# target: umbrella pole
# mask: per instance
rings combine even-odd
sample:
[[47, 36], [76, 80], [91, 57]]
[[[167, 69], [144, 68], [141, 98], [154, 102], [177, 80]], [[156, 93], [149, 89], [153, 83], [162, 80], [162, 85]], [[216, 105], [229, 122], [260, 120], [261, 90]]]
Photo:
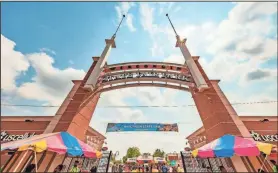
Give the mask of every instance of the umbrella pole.
[[37, 170], [37, 162], [36, 149], [34, 151], [35, 165], [35, 170], [37, 173], [38, 168]]
[[14, 170], [13, 171], [13, 172], [17, 172], [17, 170], [19, 166], [22, 162], [23, 160], [26, 156], [28, 152], [28, 150], [23, 151], [25, 152], [21, 159]]
[[263, 168], [268, 155], [267, 154], [262, 165], [260, 169], [260, 173], [262, 169]]

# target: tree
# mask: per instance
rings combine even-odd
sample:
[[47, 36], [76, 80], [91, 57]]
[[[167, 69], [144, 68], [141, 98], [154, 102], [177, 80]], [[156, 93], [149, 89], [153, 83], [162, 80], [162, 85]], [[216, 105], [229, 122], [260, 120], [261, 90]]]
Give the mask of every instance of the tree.
[[125, 155], [122, 160], [123, 160], [123, 163], [126, 163], [127, 159], [127, 157]]
[[157, 149], [156, 149], [153, 155], [153, 157], [164, 157], [165, 156], [165, 152], [163, 150]]
[[125, 162], [126, 164], [126, 162], [128, 158], [132, 158], [137, 157], [141, 155], [140, 150], [138, 147], [130, 147], [130, 149], [129, 147], [125, 156], [124, 156], [122, 160], [124, 164]]
[[137, 157], [141, 155], [140, 152], [139, 148], [137, 147], [130, 147], [127, 151], [126, 157], [129, 158]]

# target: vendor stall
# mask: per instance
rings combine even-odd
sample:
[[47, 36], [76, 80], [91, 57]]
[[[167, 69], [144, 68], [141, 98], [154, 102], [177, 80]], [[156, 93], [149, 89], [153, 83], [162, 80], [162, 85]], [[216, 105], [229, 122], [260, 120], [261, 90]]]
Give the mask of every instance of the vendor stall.
[[191, 152], [193, 157], [196, 158], [196, 157], [201, 158], [230, 158], [234, 156], [234, 155], [241, 156], [260, 156], [263, 154], [266, 156], [263, 161], [260, 168], [267, 172], [269, 171], [265, 165], [266, 164], [268, 164], [267, 159], [268, 156], [270, 155], [274, 145], [266, 143], [259, 142], [255, 142], [254, 140], [235, 136], [231, 135], [225, 135], [201, 147], [196, 149]]
[[[58, 133], [43, 134], [41, 135], [35, 136], [30, 138], [17, 141], [9, 142], [1, 145], [1, 152], [3, 152], [7, 150], [17, 150], [18, 152], [23, 151], [29, 150], [33, 151], [34, 157], [35, 171], [37, 172], [38, 168], [37, 153], [42, 153], [40, 152], [48, 151], [56, 153], [60, 155], [65, 154], [68, 156], [74, 157], [78, 157], [93, 158], [101, 157], [101, 153], [94, 150], [92, 147], [76, 138], [67, 132], [60, 132]], [[22, 160], [25, 158], [23, 157], [20, 159]], [[30, 163], [25, 163], [28, 164]]]

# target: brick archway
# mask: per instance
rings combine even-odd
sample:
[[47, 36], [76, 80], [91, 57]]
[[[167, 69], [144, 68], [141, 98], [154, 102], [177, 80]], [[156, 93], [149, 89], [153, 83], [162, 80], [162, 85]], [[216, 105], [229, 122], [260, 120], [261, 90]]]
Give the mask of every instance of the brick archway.
[[[249, 132], [221, 90], [218, 84], [220, 80], [210, 80], [207, 76], [200, 64], [197, 56], [191, 56], [185, 44], [186, 40], [181, 40], [177, 35], [177, 40], [176, 47], [180, 48], [182, 55], [185, 60], [185, 64], [178, 64], [158, 62], [139, 62], [107, 65], [107, 60], [110, 50], [116, 47], [115, 35], [110, 39], [106, 39], [106, 46], [100, 57], [93, 57], [93, 62], [85, 77], [81, 80], [73, 80], [74, 85], [44, 132], [45, 133], [50, 133], [54, 132], [67, 131], [81, 140], [85, 141], [85, 135], [99, 99], [101, 93], [104, 92], [121, 88], [143, 86], [156, 86], [176, 89], [190, 92], [195, 103], [204, 127], [207, 141], [209, 142], [226, 134], [229, 134], [246, 137], [251, 137]], [[48, 151], [42, 161], [43, 165], [38, 168], [38, 172], [53, 171], [56, 166], [61, 163], [65, 156], [59, 156]], [[9, 162], [23, 167], [31, 153], [25, 152], [19, 153], [21, 157], [15, 157]], [[239, 157], [233, 157], [232, 161], [238, 172], [246, 172], [247, 170], [242, 161]], [[11, 168], [10, 172], [17, 172], [18, 166]], [[45, 164], [49, 163], [47, 169]]]
[[63, 131], [67, 131], [82, 140], [85, 140], [85, 132], [86, 132], [98, 102], [99, 97], [101, 93], [122, 88], [148, 86], [171, 88], [190, 92], [195, 103], [206, 131], [206, 138], [208, 142], [227, 134], [242, 136], [246, 137], [249, 133], [248, 131], [241, 121], [218, 85], [219, 80], [209, 80], [203, 69], [198, 61], [199, 57], [193, 56], [194, 61], [208, 86], [204, 91], [201, 91], [197, 88], [193, 78], [187, 65], [169, 63], [155, 62], [136, 62], [108, 65], [106, 64], [101, 71], [96, 84], [93, 90], [89, 89], [85, 86], [88, 81], [90, 75], [93, 71], [100, 58], [95, 56], [91, 67], [83, 80], [73, 80], [74, 86], [57, 112], [55, 116], [45, 131], [47, 133]]

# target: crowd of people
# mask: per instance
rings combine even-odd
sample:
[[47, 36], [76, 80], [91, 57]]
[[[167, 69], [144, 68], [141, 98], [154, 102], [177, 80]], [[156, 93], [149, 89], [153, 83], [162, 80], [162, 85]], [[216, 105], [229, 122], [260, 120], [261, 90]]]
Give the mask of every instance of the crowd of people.
[[164, 173], [177, 172], [183, 172], [183, 170], [180, 166], [179, 164], [176, 166], [171, 166], [164, 164], [160, 165], [162, 164], [156, 165], [151, 164], [149, 165], [113, 165], [111, 171], [112, 172], [146, 172], [144, 173], [151, 172], [160, 172]]
[[[184, 172], [183, 168], [178, 164], [177, 166], [171, 166], [167, 165], [164, 163], [164, 164], [160, 165], [162, 164], [153, 165], [155, 164], [145, 165], [118, 165], [116, 164], [111, 166], [109, 172], [120, 172], [118, 173], [127, 172], [145, 172], [145, 173], [149, 172], [153, 172], [172, 173]], [[75, 173], [80, 172], [87, 172], [96, 173], [97, 171], [97, 166], [93, 165], [89, 172], [88, 171], [82, 170], [82, 163], [78, 161], [75, 161], [69, 172]], [[61, 164], [54, 169], [53, 173], [65, 172], [66, 170], [65, 171], [66, 166]], [[24, 172], [29, 173], [33, 172], [36, 166], [35, 164], [29, 164], [26, 168]], [[278, 168], [277, 163], [273, 160], [271, 160], [273, 172], [277, 172]], [[227, 172], [227, 170], [222, 166], [219, 167], [219, 168], [221, 172]], [[211, 168], [207, 167], [207, 172], [212, 172]], [[259, 169], [258, 172], [265, 172], [261, 169]]]

